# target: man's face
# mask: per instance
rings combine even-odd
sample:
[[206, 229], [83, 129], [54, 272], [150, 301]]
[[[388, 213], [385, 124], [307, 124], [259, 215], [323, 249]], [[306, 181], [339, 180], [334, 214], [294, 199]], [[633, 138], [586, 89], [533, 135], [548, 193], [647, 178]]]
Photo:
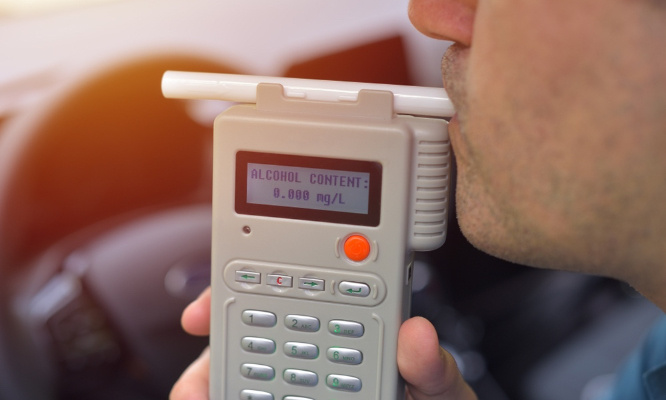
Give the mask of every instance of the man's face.
[[480, 249], [503, 258], [529, 265], [587, 271], [627, 278], [634, 272], [625, 271], [629, 259], [655, 257], [654, 242], [658, 235], [662, 249], [665, 226], [666, 162], [661, 154], [666, 148], [666, 27], [666, 6], [650, 0], [411, 0], [410, 17], [417, 28], [428, 35], [458, 42], [448, 50], [442, 65], [444, 84], [459, 113], [450, 123], [450, 133], [458, 164], [457, 207], [459, 222], [467, 238]]

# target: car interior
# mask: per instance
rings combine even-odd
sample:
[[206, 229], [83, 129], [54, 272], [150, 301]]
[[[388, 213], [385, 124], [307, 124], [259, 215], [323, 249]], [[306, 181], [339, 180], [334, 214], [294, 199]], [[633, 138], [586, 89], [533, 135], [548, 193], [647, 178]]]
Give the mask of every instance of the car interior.
[[[310, 50], [268, 68], [252, 70], [226, 55], [183, 50], [189, 46], [165, 41], [153, 52], [133, 50], [111, 63], [107, 59], [55, 86], [48, 74], [23, 75], [0, 69], [0, 104], [0, 139], [0, 399], [61, 400], [164, 399], [183, 370], [207, 345], [207, 338], [187, 335], [180, 326], [181, 311], [210, 283], [212, 155], [212, 118], [229, 104], [166, 99], [160, 93], [160, 79], [165, 70], [237, 73], [268, 72], [278, 76], [413, 85], [437, 81], [439, 77], [421, 77], [412, 34], [387, 30], [378, 35], [341, 39], [335, 28], [316, 53]], [[473, 249], [457, 227], [452, 196], [447, 243], [437, 251], [418, 254], [414, 274], [412, 314], [429, 318], [438, 330], [442, 346], [454, 355], [464, 376], [482, 399], [504, 400], [590, 399], [612, 381], [612, 374], [660, 312], [624, 283], [605, 278], [533, 269], [505, 262]], [[18, 15], [0, 12], [0, 53], [31, 51], [31, 43], [6, 34], [20, 24], [33, 26], [48, 18], [73, 30], [71, 15], [101, 15], [113, 6], [133, 14], [132, 2], [122, 1]], [[54, 88], [38, 101], [24, 101], [20, 94], [46, 82]], [[174, 12], [170, 24], [196, 25], [197, 21]], [[202, 9], [233, 14], [233, 7], [217, 9], [208, 1], [200, 1]], [[288, 0], [278, 6], [285, 10], [302, 5], [300, 1]], [[158, 1], [143, 1], [144, 9], [163, 7]], [[399, 0], [396, 7], [406, 11], [406, 1]], [[173, 0], [165, 4], [200, 4]], [[230, 1], [240, 8], [249, 6], [241, 1]], [[371, 15], [361, 5], [357, 11]]]

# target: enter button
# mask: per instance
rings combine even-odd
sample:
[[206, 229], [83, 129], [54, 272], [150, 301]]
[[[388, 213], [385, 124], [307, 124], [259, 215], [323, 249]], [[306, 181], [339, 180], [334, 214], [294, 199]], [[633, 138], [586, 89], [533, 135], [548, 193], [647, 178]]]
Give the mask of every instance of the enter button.
[[340, 282], [338, 287], [340, 292], [345, 295], [351, 296], [362, 297], [367, 297], [370, 293], [370, 289], [369, 285], [363, 283], [344, 281]]

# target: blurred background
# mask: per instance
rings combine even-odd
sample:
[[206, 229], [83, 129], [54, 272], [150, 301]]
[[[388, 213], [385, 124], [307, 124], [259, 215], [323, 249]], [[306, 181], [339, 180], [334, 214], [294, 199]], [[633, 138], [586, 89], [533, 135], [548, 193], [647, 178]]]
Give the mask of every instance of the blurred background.
[[[179, 326], [180, 312], [209, 283], [212, 120], [229, 105], [219, 101], [166, 100], [160, 94], [160, 75], [168, 69], [298, 77], [429, 86], [441, 86], [439, 62], [448, 44], [423, 37], [411, 27], [407, 17], [407, 0], [223, 0], [0, 0], [0, 400], [47, 400], [164, 399], [180, 373], [205, 347], [207, 339], [187, 336]], [[452, 217], [446, 245], [436, 252], [419, 255], [414, 280], [413, 314], [427, 316], [438, 328], [443, 346], [454, 353], [465, 376], [483, 399], [588, 399], [612, 381], [612, 373], [660, 312], [626, 286], [613, 280], [566, 273], [534, 270], [506, 263], [478, 252], [465, 241]]]

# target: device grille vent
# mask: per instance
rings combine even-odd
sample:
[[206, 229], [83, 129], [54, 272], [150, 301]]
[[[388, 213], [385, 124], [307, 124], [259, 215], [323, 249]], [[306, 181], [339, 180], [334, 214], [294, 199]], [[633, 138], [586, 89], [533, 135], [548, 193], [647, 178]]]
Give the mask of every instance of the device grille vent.
[[430, 242], [445, 236], [448, 216], [449, 181], [450, 173], [450, 142], [446, 140], [437, 141], [427, 140], [418, 141], [416, 164], [416, 188], [415, 193], [413, 237], [417, 246], [420, 239], [424, 241], [421, 245], [426, 246]]

